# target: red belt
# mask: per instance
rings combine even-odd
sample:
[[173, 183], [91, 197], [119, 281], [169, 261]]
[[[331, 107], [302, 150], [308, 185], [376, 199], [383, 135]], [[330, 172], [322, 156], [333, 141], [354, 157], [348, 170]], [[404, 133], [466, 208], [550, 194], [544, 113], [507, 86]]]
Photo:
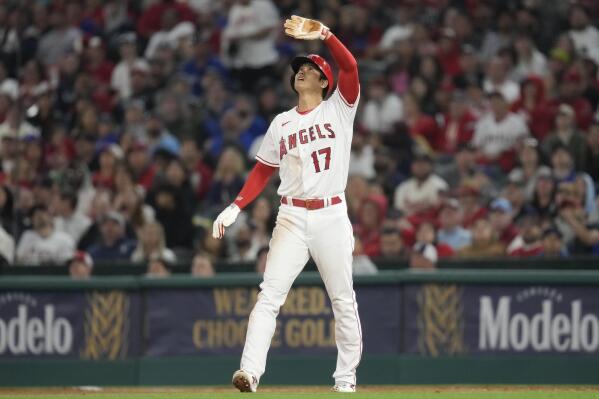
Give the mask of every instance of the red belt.
[[[306, 208], [308, 210], [314, 210], [321, 209], [327, 206], [330, 206], [338, 204], [342, 202], [341, 198], [338, 196], [334, 196], [336, 197], [331, 197], [329, 202], [325, 201], [325, 199], [301, 199], [291, 198], [291, 205], [298, 207]], [[289, 204], [287, 197], [281, 197], [281, 203], [286, 205]]]

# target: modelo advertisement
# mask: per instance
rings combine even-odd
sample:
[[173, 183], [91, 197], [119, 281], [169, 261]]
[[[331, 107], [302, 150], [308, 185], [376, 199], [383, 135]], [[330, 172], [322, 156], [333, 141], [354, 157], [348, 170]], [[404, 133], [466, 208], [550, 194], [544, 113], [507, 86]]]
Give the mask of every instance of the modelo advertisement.
[[[259, 291], [257, 287], [217, 287], [191, 290], [157, 289], [148, 291], [146, 311], [147, 323], [146, 356], [165, 356], [203, 354], [219, 354], [240, 355], [244, 346], [248, 320]], [[299, 286], [291, 289], [277, 319], [277, 327], [271, 343], [270, 354], [319, 355], [336, 353], [335, 326], [331, 304], [324, 286]], [[397, 353], [399, 349], [399, 325], [400, 293], [397, 287], [355, 287], [362, 327], [365, 353]]]
[[423, 285], [410, 285], [406, 287], [405, 319], [406, 342], [405, 351], [434, 357], [439, 356], [477, 354], [525, 354], [596, 355], [599, 350], [599, 295], [596, 287], [572, 286], [508, 286], [427, 284]]
[[95, 360], [116, 360], [140, 354], [140, 322], [139, 294], [115, 291], [31, 292], [16, 291], [0, 292], [0, 358], [31, 357], [76, 358]]

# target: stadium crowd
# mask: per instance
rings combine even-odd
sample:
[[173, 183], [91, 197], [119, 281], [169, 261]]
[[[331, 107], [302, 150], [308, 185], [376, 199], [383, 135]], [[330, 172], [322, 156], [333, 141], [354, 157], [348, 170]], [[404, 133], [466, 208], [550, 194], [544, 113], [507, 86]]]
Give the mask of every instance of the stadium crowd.
[[433, 267], [439, 258], [562, 257], [599, 253], [599, 73], [599, 3], [595, 1], [491, 0], [219, 0], [77, 0], [4, 0], [0, 5], [0, 257], [5, 264], [25, 265], [62, 264], [72, 259], [73, 275], [106, 262], [149, 262], [156, 275], [166, 274], [171, 263], [191, 260], [198, 275], [213, 275], [212, 261], [258, 261], [262, 268], [279, 201], [276, 178], [220, 241], [210, 235], [212, 220], [239, 192], [269, 123], [276, 114], [295, 106], [296, 96], [289, 85], [291, 57], [299, 53], [319, 53], [328, 57], [320, 41], [298, 42], [283, 36], [282, 21], [293, 14], [320, 19], [342, 40], [359, 60], [361, 83], [361, 100], [354, 134], [347, 199], [356, 239], [356, 272], [377, 270], [370, 258], [409, 260], [414, 267]]

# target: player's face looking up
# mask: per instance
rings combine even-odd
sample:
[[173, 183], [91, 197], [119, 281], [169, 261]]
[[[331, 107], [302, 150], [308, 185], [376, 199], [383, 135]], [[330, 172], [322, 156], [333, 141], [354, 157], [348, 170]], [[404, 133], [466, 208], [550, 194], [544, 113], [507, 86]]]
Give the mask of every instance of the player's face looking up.
[[295, 76], [295, 88], [299, 93], [306, 94], [313, 92], [324, 93], [324, 89], [328, 87], [328, 82], [324, 75], [320, 71], [317, 67], [310, 63], [305, 63], [300, 66]]

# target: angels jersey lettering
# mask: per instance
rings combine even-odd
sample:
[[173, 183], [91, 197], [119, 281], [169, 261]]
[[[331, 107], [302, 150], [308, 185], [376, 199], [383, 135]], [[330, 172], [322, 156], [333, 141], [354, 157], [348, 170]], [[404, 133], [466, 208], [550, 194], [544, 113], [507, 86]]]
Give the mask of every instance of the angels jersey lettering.
[[257, 160], [271, 166], [278, 167], [281, 181], [278, 191], [279, 195], [300, 198], [317, 198], [333, 196], [344, 192], [347, 181], [354, 121], [359, 98], [350, 106], [336, 89], [329, 99], [322, 102], [314, 109], [302, 114], [295, 108], [277, 115], [270, 125], [256, 157]]

